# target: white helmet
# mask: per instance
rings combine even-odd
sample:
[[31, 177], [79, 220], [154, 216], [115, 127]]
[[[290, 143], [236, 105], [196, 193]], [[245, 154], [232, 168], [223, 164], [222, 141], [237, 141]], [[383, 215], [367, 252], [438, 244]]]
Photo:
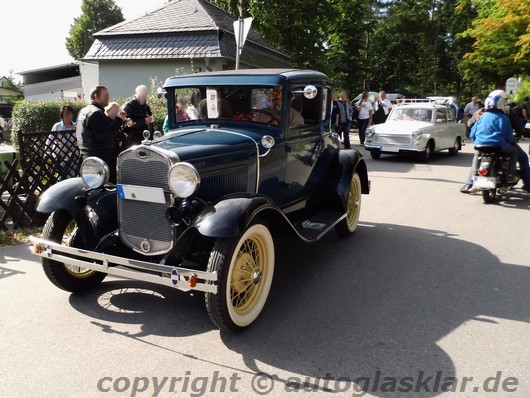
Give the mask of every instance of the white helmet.
[[503, 111], [505, 110], [507, 95], [503, 90], [496, 90], [491, 92], [488, 96], [485, 101], [485, 109], [488, 110], [497, 109]]

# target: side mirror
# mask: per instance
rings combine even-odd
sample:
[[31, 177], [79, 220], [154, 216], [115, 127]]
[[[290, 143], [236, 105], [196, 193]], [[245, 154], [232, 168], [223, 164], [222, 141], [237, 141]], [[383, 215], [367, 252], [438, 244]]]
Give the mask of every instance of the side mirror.
[[312, 85], [309, 85], [304, 88], [304, 97], [307, 99], [314, 99], [318, 95], [318, 91], [316, 87]]
[[303, 94], [306, 99], [312, 99], [316, 98], [318, 94], [318, 90], [315, 86], [311, 85], [307, 85], [302, 91], [294, 91], [291, 93], [296, 94]]
[[158, 98], [160, 98], [164, 97], [167, 93], [167, 92], [164, 88], [160, 87], [158, 87], [156, 91], [156, 94]]

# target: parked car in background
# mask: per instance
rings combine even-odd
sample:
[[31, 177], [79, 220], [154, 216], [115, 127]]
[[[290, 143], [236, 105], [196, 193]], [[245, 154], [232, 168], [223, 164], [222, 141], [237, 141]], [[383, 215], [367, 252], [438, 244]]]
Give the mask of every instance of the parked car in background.
[[[81, 176], [60, 182], [41, 195], [37, 207], [38, 212], [50, 214], [41, 238], [31, 237], [35, 253], [43, 257], [43, 269], [52, 283], [67, 291], [80, 292], [94, 288], [109, 274], [158, 284], [183, 290], [204, 292], [206, 309], [214, 325], [223, 330], [237, 331], [251, 325], [261, 313], [270, 291], [275, 265], [275, 241], [288, 237], [314, 243], [334, 228], [341, 236], [351, 236], [357, 228], [361, 206], [361, 195], [370, 192], [367, 168], [361, 152], [353, 149], [342, 149], [338, 136], [329, 129], [331, 84], [324, 74], [312, 71], [266, 69], [217, 72], [172, 77], [166, 80], [164, 87], [168, 103], [169, 131], [164, 137], [156, 131], [153, 141], [148, 140], [149, 132], [141, 145], [132, 147], [118, 155], [117, 185], [108, 183], [109, 167], [99, 158], [88, 158], [82, 163]], [[197, 120], [177, 119], [176, 101], [200, 95], [201, 118]]]
[[466, 135], [466, 125], [456, 122], [452, 109], [447, 106], [434, 103], [412, 103], [394, 107], [385, 123], [372, 126], [367, 129], [366, 133], [365, 148], [369, 150], [372, 158], [378, 160], [383, 153], [393, 154], [402, 153], [415, 153], [419, 155], [422, 161], [428, 161], [434, 152], [448, 150], [451, 155], [456, 155], [461, 148], [462, 142]]

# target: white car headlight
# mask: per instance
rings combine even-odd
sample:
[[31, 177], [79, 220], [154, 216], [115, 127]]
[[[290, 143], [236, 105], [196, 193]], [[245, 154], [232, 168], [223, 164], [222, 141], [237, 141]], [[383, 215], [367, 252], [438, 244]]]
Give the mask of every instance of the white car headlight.
[[108, 165], [104, 161], [99, 158], [95, 157], [89, 157], [83, 161], [80, 172], [83, 182], [88, 188], [95, 189], [100, 187], [107, 183], [109, 179], [110, 173]]
[[373, 129], [369, 128], [365, 131], [365, 137], [367, 138], [371, 138], [375, 133]]
[[180, 198], [186, 198], [194, 194], [197, 190], [200, 184], [200, 175], [193, 165], [185, 162], [180, 162], [171, 167], [169, 174], [169, 187], [176, 196]]
[[412, 137], [416, 140], [420, 140], [422, 136], [422, 132], [420, 131], [415, 131], [412, 133]]

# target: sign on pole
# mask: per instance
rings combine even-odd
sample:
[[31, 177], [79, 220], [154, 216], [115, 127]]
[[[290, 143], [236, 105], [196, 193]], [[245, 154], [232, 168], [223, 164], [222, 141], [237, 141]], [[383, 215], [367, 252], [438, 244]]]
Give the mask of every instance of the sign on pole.
[[517, 90], [518, 90], [519, 86], [517, 78], [513, 77], [511, 77], [506, 80], [506, 92], [508, 95], [512, 95], [516, 94]]
[[234, 31], [236, 43], [236, 70], [239, 69], [240, 57], [244, 45], [251, 27], [251, 25], [253, 20], [252, 16], [247, 18], [240, 18], [236, 21], [234, 21]]

